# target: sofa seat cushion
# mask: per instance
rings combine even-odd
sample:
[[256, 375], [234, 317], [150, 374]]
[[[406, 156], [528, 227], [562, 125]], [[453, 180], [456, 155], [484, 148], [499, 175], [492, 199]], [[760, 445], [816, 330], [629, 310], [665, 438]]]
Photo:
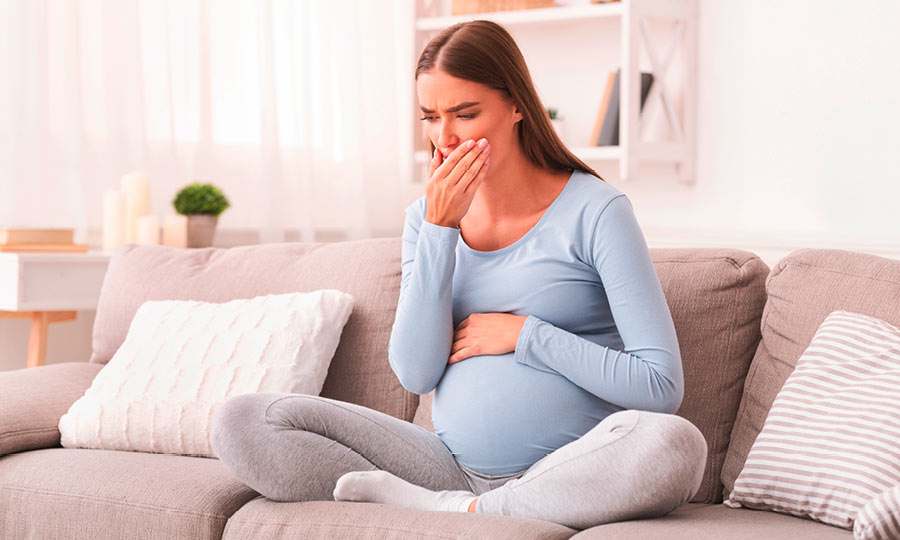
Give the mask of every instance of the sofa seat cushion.
[[564, 539], [570, 538], [576, 531], [563, 526], [543, 521], [497, 516], [451, 512], [432, 512], [408, 510], [374, 503], [323, 502], [284, 503], [260, 497], [245, 505], [228, 520], [223, 540], [284, 540], [297, 538], [330, 540], [369, 539], [471, 539], [481, 538], [495, 540]]
[[572, 540], [656, 540], [660, 539], [671, 540], [722, 539], [735, 540], [785, 539], [798, 540], [852, 540], [853, 536], [850, 531], [806, 519], [771, 512], [746, 509], [733, 509], [721, 504], [685, 504], [662, 518], [627, 521], [602, 525], [584, 531], [574, 536]]
[[8, 455], [0, 458], [0, 538], [90, 540], [105, 538], [182, 538], [196, 540], [221, 538], [227, 519], [245, 503], [259, 495], [231, 475], [217, 459], [107, 450], [52, 448]]

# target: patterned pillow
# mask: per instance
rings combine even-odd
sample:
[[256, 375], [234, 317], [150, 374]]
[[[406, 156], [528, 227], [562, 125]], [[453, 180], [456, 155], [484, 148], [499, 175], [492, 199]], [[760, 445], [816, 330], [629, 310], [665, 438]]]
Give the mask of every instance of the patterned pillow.
[[867, 503], [856, 516], [853, 528], [854, 540], [895, 540], [900, 538], [900, 485], [899, 485], [885, 491]]
[[233, 395], [257, 392], [286, 392], [319, 395], [343, 328], [352, 311], [353, 297], [338, 290], [321, 290], [313, 292], [269, 295], [220, 303], [169, 300], [143, 302], [132, 320], [124, 342], [97, 375], [88, 389], [58, 421], [62, 446], [152, 452], [215, 457], [209, 441], [211, 419], [221, 403]]
[[900, 483], [900, 367], [900, 329], [874, 317], [845, 311], [835, 311], [825, 318], [774, 401], [772, 407], [725, 504], [732, 507], [743, 506], [807, 517], [849, 530], [860, 508], [885, 490]]

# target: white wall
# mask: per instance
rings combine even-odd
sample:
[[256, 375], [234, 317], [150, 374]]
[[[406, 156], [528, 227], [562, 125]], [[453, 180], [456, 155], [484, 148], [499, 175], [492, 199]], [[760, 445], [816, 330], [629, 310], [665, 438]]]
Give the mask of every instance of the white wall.
[[[786, 252], [801, 247], [830, 247], [861, 250], [900, 259], [900, 39], [894, 27], [900, 19], [900, 3], [890, 0], [854, 2], [798, 0], [764, 0], [744, 1], [700, 0], [698, 154], [696, 184], [678, 184], [671, 166], [647, 166], [641, 178], [623, 184], [613, 163], [596, 166], [602, 176], [628, 194], [651, 246], [715, 245], [751, 249], [772, 266]], [[589, 110], [590, 118], [572, 122], [573, 137], [579, 137], [578, 124], [592, 125], [600, 81], [616, 56], [607, 49], [619, 42], [614, 25], [571, 30], [549, 43], [533, 30], [516, 34], [536, 81], [559, 66], [568, 67], [573, 77], [554, 86], [552, 77], [539, 88], [547, 104], [565, 104], [574, 115]], [[47, 363], [88, 360], [94, 312], [79, 312], [77, 321], [51, 324]], [[0, 321], [0, 371], [24, 366], [29, 326], [25, 320]], [[378, 234], [400, 233], [403, 207], [418, 195], [418, 186], [401, 186], [399, 197], [383, 199], [396, 208], [380, 208], [386, 221]], [[250, 223], [224, 224], [236, 230], [224, 232], [217, 244], [230, 245]], [[561, 56], [554, 47], [569, 45], [573, 54]], [[601, 68], [585, 65], [585, 53]]]
[[854, 2], [795, 0], [733, 1], [701, 0], [699, 72], [698, 164], [696, 186], [686, 186], [660, 179], [641, 180], [622, 186], [630, 194], [649, 240], [686, 245], [692, 239], [708, 238], [700, 243], [741, 246], [778, 255], [799, 247], [832, 247], [865, 251], [900, 258], [900, 79], [900, 36], [895, 29], [900, 17], [900, 4], [891, 0]]
[[[592, 163], [605, 179], [629, 195], [650, 246], [727, 246], [753, 250], [771, 265], [798, 247], [829, 247], [864, 251], [900, 258], [900, 82], [900, 37], [895, 28], [900, 18], [900, 3], [890, 0], [855, 2], [796, 0], [699, 0], [698, 107], [698, 147], [696, 181], [692, 186], [678, 183], [673, 165], [653, 164], [642, 166], [637, 179], [622, 182], [615, 162]], [[566, 119], [566, 142], [574, 147], [586, 144], [608, 71], [619, 66], [619, 21], [592, 20], [567, 23], [567, 28], [554, 27], [551, 40], [543, 29], [526, 27], [513, 29], [546, 106], [559, 106]], [[668, 131], [657, 103], [647, 103], [648, 140], [657, 140]], [[650, 26], [659, 55], [673, 26], [655, 21]], [[680, 57], [676, 56], [666, 80], [678, 99]], [[645, 57], [641, 70], [651, 69]]]

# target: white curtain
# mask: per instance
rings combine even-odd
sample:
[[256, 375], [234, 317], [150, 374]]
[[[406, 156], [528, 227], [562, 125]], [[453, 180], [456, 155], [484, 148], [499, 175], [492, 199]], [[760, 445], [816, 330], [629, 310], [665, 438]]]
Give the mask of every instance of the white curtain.
[[349, 239], [400, 230], [403, 164], [397, 157], [397, 142], [402, 133], [412, 77], [413, 59], [405, 54], [413, 9], [409, 1], [275, 0], [0, 0], [0, 207], [0, 227], [75, 227], [80, 239], [102, 225], [102, 191], [119, 187], [120, 176], [138, 169], [151, 174], [152, 214], [174, 214], [171, 202], [180, 187], [194, 181], [212, 182], [222, 188], [232, 205], [220, 218], [220, 228], [257, 229], [261, 242], [286, 240], [286, 231], [298, 231], [300, 240], [315, 240], [317, 231], [336, 231]]

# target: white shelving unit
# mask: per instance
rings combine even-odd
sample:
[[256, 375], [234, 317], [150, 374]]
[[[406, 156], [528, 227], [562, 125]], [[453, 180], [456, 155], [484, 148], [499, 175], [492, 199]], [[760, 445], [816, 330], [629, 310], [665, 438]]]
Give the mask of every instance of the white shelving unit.
[[[660, 162], [676, 164], [680, 182], [693, 183], [695, 175], [696, 147], [697, 67], [697, 31], [698, 13], [696, 0], [623, 0], [619, 2], [600, 4], [563, 5], [548, 8], [458, 15], [420, 16], [424, 0], [418, 0], [412, 50], [441, 30], [458, 22], [479, 19], [487, 19], [501, 24], [512, 32], [520, 28], [552, 36], [568, 27], [554, 23], [592, 25], [603, 19], [618, 22], [620, 39], [617, 65], [596, 67], [606, 73], [621, 67], [619, 146], [569, 146], [570, 150], [585, 162], [617, 161], [622, 180], [634, 179], [638, 162]], [[672, 136], [670, 140], [649, 142], [642, 138], [643, 119], [640, 114], [640, 75], [641, 71], [654, 73], [654, 82], [644, 104], [644, 113], [655, 99]], [[676, 107], [672, 88], [667, 87], [665, 77], [675, 53], [681, 51], [681, 108]], [[648, 19], [663, 19], [675, 25], [668, 41], [660, 48], [648, 23]], [[430, 157], [426, 151], [412, 151], [413, 178], [417, 179]], [[416, 101], [414, 88], [407, 94], [401, 93], [400, 99], [408, 98], [411, 122]], [[412, 128], [406, 148], [414, 148], [418, 125], [412, 122]], [[599, 110], [595, 107], [575, 114], [590, 116], [592, 124]], [[641, 69], [641, 52], [649, 61], [650, 69]], [[559, 54], [584, 54], [584, 52], [565, 50]], [[413, 50], [413, 67], [421, 50]], [[442, 4], [445, 12], [449, 12], [449, 1]], [[588, 70], [590, 57], [585, 54], [584, 60]], [[594, 94], [602, 94], [603, 88], [598, 88]]]

